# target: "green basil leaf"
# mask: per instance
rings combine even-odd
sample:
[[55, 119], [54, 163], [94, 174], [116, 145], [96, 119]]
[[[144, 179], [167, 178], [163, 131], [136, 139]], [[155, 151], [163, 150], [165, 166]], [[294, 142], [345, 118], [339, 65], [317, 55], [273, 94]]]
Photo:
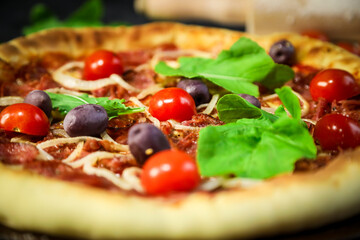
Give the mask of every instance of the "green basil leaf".
[[316, 148], [312, 138], [307, 129], [303, 127], [298, 120], [286, 117], [278, 119], [275, 123], [266, 118], [250, 119], [242, 119], [234, 123], [227, 124], [222, 126], [211, 126], [201, 130], [198, 144], [197, 159], [201, 174], [205, 176], [214, 176], [234, 174], [239, 177], [262, 179], [271, 177], [281, 173], [290, 172], [294, 170], [294, 163], [301, 157], [312, 158], [316, 157]]
[[236, 122], [238, 119], [245, 118], [258, 118], [262, 116], [262, 114], [261, 110], [250, 103], [243, 98], [235, 94], [228, 94], [220, 98], [217, 104], [218, 115], [220, 120], [226, 123]]
[[293, 73], [292, 69], [284, 65], [275, 64], [269, 55], [258, 44], [247, 38], [242, 37], [228, 50], [222, 51], [216, 59], [210, 59], [195, 57], [179, 57], [180, 68], [175, 69], [168, 66], [163, 62], [159, 62], [154, 69], [157, 73], [168, 76], [182, 76], [190, 78], [199, 77], [204, 78], [234, 93], [245, 93], [255, 96], [259, 96], [258, 87], [252, 82], [263, 82], [270, 87], [279, 86], [289, 80], [293, 77]]
[[284, 105], [287, 110], [289, 111], [293, 118], [297, 119], [301, 119], [301, 110], [299, 98], [295, 95], [289, 86], [285, 86], [280, 89], [275, 89], [275, 91]]
[[264, 118], [269, 120], [272, 122], [276, 121], [278, 118], [277, 116], [260, 109], [255, 106], [236, 94], [227, 94], [220, 98], [217, 104], [217, 108], [219, 119], [226, 123], [236, 122], [238, 119], [247, 118]]
[[111, 119], [120, 115], [129, 114], [143, 111], [145, 109], [140, 107], [135, 108], [129, 107], [123, 104], [124, 99], [115, 99], [111, 100], [106, 97], [94, 98], [89, 96], [85, 94], [78, 96], [62, 94], [58, 94], [47, 92], [52, 102], [53, 108], [60, 112], [60, 114], [65, 115], [72, 109], [78, 106], [85, 104], [95, 104], [100, 105], [104, 107], [108, 115], [109, 119]]

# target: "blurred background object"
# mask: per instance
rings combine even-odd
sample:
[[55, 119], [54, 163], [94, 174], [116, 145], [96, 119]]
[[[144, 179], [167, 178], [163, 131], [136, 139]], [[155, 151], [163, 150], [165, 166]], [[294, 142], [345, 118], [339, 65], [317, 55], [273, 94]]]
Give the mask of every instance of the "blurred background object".
[[[57, 1], [35, 0], [30, 1], [16, 0], [2, 1], [0, 11], [0, 42], [4, 42], [27, 33], [47, 27], [64, 26], [76, 27], [88, 25], [95, 26], [125, 24], [130, 25], [141, 24], [153, 21], [174, 21], [186, 23], [227, 28], [261, 34], [284, 31], [303, 32], [309, 30], [319, 31], [332, 40], [360, 40], [360, 0], [223, 0], [118, 0], [67, 0]], [[78, 10], [88, 4], [87, 10]]]
[[265, 34], [284, 31], [300, 32], [311, 30], [316, 30], [324, 33], [332, 40], [360, 40], [360, 0], [257, 0], [151, 0], [135, 0], [135, 9], [152, 19], [179, 20], [200, 19], [215, 22], [219, 24], [229, 24], [233, 26], [245, 25], [246, 32], [260, 34]]
[[[63, 0], [59, 1], [39, 0], [8, 0], [6, 1], [1, 1], [0, 14], [0, 25], [1, 29], [0, 34], [0, 43], [3, 42], [8, 41], [16, 37], [23, 35], [23, 30], [25, 26], [33, 26], [32, 22], [33, 20], [30, 13], [40, 4], [46, 8], [48, 16], [41, 16], [44, 17], [55, 16], [60, 22], [66, 19], [90, 0]], [[130, 24], [142, 24], [150, 21], [148, 18], [141, 14], [136, 13], [134, 9], [134, 0], [99, 0], [101, 7], [101, 23], [106, 24], [120, 22]], [[91, 17], [95, 12], [88, 12], [88, 16]]]
[[180, 0], [182, 1], [174, 0], [135, 0], [135, 8], [137, 12], [142, 13], [152, 19], [162, 20], [160, 19], [171, 20], [169, 19], [184, 21], [189, 20], [208, 21], [219, 24], [238, 26], [244, 25], [246, 16], [247, 4], [247, 0]]

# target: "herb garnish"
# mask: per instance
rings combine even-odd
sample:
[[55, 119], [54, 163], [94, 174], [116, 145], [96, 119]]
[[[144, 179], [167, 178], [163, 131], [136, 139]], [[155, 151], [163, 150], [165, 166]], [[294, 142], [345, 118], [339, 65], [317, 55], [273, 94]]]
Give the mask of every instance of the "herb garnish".
[[[283, 104], [286, 106], [292, 117], [288, 116], [283, 106], [280, 106], [273, 115], [257, 108], [240, 97], [234, 94], [226, 95], [219, 100], [218, 107], [220, 119], [231, 123], [221, 126], [210, 126], [201, 130], [198, 145], [197, 160], [199, 165], [200, 171], [203, 176], [213, 176], [234, 174], [239, 177], [256, 178], [261, 179], [271, 177], [281, 173], [290, 172], [294, 170], [294, 163], [301, 158], [315, 158], [317, 150], [312, 137], [300, 118], [301, 114], [299, 101], [288, 86], [276, 90]], [[231, 115], [237, 112], [236, 117], [232, 118]]]
[[246, 93], [255, 96], [259, 95], [258, 87], [253, 82], [259, 82], [266, 87], [273, 89], [281, 86], [286, 82], [294, 77], [294, 72], [290, 67], [274, 63], [270, 56], [255, 42], [247, 38], [243, 37], [233, 44], [230, 50], [223, 50], [216, 59], [203, 58], [197, 57], [181, 57], [178, 59], [180, 67], [176, 69], [170, 67], [164, 62], [159, 62], [155, 67], [155, 71], [160, 74], [167, 76], [182, 76], [190, 78], [199, 77], [204, 78], [234, 93]]
[[130, 114], [133, 113], [140, 112], [144, 110], [144, 108], [138, 107], [133, 108], [125, 105], [122, 103], [126, 100], [122, 99], [116, 99], [110, 100], [109, 98], [105, 97], [96, 98], [87, 96], [89, 94], [83, 94], [79, 96], [76, 96], [64, 94], [59, 94], [47, 92], [52, 102], [53, 108], [60, 112], [60, 114], [65, 115], [72, 109], [78, 106], [85, 104], [95, 104], [100, 105], [104, 107], [108, 115], [109, 119], [111, 119], [120, 115]]

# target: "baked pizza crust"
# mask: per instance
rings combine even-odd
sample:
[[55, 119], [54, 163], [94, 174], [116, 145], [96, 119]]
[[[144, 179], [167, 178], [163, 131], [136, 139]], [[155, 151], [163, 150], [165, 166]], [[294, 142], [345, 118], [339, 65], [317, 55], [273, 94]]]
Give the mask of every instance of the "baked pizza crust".
[[[16, 170], [0, 164], [0, 222], [8, 226], [19, 229], [43, 232], [51, 234], [96, 239], [135, 238], [195, 238], [256, 237], [290, 232], [317, 227], [352, 216], [360, 212], [360, 148], [340, 155], [327, 166], [315, 172], [288, 174], [270, 179], [251, 189], [233, 190], [226, 190], [213, 193], [199, 192], [168, 197], [151, 197], [125, 193], [111, 192], [73, 183], [47, 178], [21, 170]], [[331, 44], [288, 33], [268, 36], [250, 36], [244, 33], [219, 29], [184, 25], [173, 23], [154, 23], [145, 25], [132, 27], [68, 29], [47, 30], [0, 45], [0, 57], [3, 61], [16, 68], [50, 51], [65, 53], [75, 58], [80, 57], [100, 48], [110, 49], [114, 51], [149, 48], [166, 43], [174, 43], [181, 48], [198, 49], [215, 52], [228, 47], [243, 35], [253, 39], [267, 50], [275, 40], [286, 38], [294, 44], [299, 62], [319, 68], [335, 67], [348, 70], [359, 80], [360, 59]]]

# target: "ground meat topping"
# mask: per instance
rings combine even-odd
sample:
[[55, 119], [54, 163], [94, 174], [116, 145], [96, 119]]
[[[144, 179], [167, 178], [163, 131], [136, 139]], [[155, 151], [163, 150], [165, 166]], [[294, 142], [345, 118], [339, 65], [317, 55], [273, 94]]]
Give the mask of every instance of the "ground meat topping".
[[22, 164], [33, 161], [37, 157], [39, 153], [37, 148], [34, 145], [25, 143], [16, 143], [8, 142], [6, 143], [0, 143], [0, 162], [2, 162], [6, 164]]

